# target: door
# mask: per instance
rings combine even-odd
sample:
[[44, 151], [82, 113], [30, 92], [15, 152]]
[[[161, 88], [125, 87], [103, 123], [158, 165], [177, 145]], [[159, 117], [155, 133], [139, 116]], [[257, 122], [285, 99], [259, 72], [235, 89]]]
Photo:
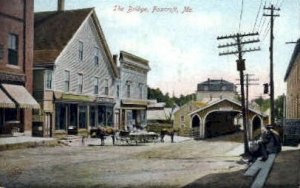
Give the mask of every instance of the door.
[[51, 132], [52, 126], [52, 114], [50, 113], [45, 113], [45, 119], [43, 135], [45, 137], [51, 137], [52, 135], [52, 130]]

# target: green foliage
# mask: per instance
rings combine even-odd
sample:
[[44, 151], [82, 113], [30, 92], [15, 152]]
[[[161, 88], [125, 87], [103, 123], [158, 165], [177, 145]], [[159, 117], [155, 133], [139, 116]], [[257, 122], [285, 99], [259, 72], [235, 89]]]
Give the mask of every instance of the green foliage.
[[258, 98], [253, 100], [260, 106], [261, 111], [263, 112], [267, 111], [270, 107], [270, 99], [264, 99], [261, 97]]
[[283, 110], [284, 106], [283, 108], [284, 100], [284, 95], [281, 95], [277, 97], [274, 102], [275, 110], [274, 108], [275, 119], [277, 119], [278, 120], [283, 118]]
[[185, 104], [190, 101], [195, 99], [195, 94], [190, 94], [185, 96], [181, 94], [179, 98], [174, 96], [170, 97], [169, 94], [170, 93], [163, 94], [161, 90], [158, 88], [155, 89], [151, 88], [148, 87], [148, 99], [155, 99], [159, 102], [164, 102], [166, 103], [166, 107], [173, 108], [177, 105], [180, 106], [184, 105]]
[[[283, 106], [284, 96], [282, 95], [278, 96], [274, 101], [274, 109], [275, 119], [282, 119], [283, 115]], [[255, 99], [255, 102], [260, 106], [262, 111], [264, 112], [268, 109], [270, 108], [270, 99], [263, 99], [262, 97], [258, 97], [260, 98]]]

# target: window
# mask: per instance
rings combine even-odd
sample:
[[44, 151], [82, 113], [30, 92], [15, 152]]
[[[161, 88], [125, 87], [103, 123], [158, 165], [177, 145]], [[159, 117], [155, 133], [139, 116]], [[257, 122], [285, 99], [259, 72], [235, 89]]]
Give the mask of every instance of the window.
[[46, 70], [45, 74], [46, 78], [45, 80], [46, 80], [45, 86], [46, 84], [46, 89], [52, 89], [52, 77], [53, 71], [51, 70]]
[[78, 76], [78, 92], [81, 93], [82, 93], [83, 87], [83, 74], [79, 73]]
[[64, 75], [64, 91], [67, 92], [70, 90], [70, 71], [65, 70]]
[[130, 84], [127, 84], [127, 98], [130, 98], [130, 93], [131, 95], [130, 89], [131, 91]]
[[95, 47], [95, 51], [94, 62], [95, 66], [98, 66], [99, 64], [99, 48], [97, 47]]
[[87, 106], [79, 106], [79, 128], [80, 128], [82, 129], [87, 127]]
[[184, 122], [184, 116], [182, 114], [180, 117], [181, 122]]
[[105, 79], [105, 84], [104, 88], [105, 92], [104, 90], [105, 95], [108, 95], [109, 93], [109, 83], [108, 79]]
[[13, 34], [9, 34], [8, 39], [8, 63], [12, 65], [18, 65], [18, 35]]
[[79, 60], [82, 61], [83, 59], [83, 42], [79, 41]]
[[117, 98], [121, 97], [120, 96], [120, 87], [121, 86], [117, 85], [117, 92], [116, 90]]
[[4, 59], [3, 58], [4, 52], [3, 48], [4, 48], [3, 44], [0, 44], [0, 60]]
[[96, 96], [99, 92], [99, 79], [100, 78], [96, 77], [94, 79], [94, 94], [96, 94]]
[[143, 85], [141, 82], [139, 85], [139, 98], [142, 99], [143, 99]]

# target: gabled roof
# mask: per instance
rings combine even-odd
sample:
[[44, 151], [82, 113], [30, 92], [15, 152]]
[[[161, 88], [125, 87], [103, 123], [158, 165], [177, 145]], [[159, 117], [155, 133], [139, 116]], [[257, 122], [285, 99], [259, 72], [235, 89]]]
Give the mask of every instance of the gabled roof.
[[70, 10], [62, 11], [38, 12], [34, 14], [34, 64], [49, 62], [54, 62], [57, 57], [70, 40], [74, 35], [83, 22], [91, 12], [94, 9], [89, 8], [87, 9]]
[[292, 69], [294, 64], [296, 63], [296, 59], [297, 57], [300, 53], [300, 39], [298, 39], [291, 58], [289, 63], [284, 79], [285, 82], [287, 80]]
[[[224, 101], [227, 101], [232, 103], [236, 105], [241, 107], [241, 106], [240, 102], [239, 102], [226, 98], [222, 99], [219, 100], [215, 101], [214, 101], [210, 103], [209, 103], [206, 105], [188, 114], [189, 115], [191, 115], [206, 109], [210, 107], [215, 105]], [[262, 116], [264, 115], [262, 114], [261, 113], [254, 110], [250, 108], [249, 107], [249, 111], [251, 111]]]
[[116, 77], [118, 74], [117, 67], [113, 61], [112, 56], [109, 49], [99, 22], [95, 13], [94, 8], [87, 8], [85, 9], [81, 9], [60, 11], [38, 12], [34, 14], [34, 65], [38, 65], [40, 66], [53, 64], [59, 55], [67, 45], [68, 43], [74, 36], [84, 21], [90, 16], [91, 16], [93, 20], [102, 45], [103, 45], [105, 51], [112, 68], [113, 73]]

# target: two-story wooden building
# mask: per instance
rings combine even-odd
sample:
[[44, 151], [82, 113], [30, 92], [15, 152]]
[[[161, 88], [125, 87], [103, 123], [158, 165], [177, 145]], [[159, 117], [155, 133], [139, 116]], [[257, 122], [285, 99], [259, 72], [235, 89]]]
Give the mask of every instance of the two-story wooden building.
[[117, 104], [115, 110], [115, 119], [116, 123], [119, 129], [132, 130], [136, 128], [144, 128], [146, 125], [146, 113], [148, 101], [147, 98], [147, 75], [150, 69], [148, 60], [142, 58], [127, 52], [121, 50], [119, 58], [119, 72], [120, 78], [116, 86], [116, 94]]
[[286, 72], [284, 80], [287, 84], [287, 94], [286, 107], [287, 119], [300, 119], [300, 40], [299, 38], [296, 45], [290, 61]]
[[0, 2], [0, 84], [0, 134], [10, 134], [15, 131], [20, 132], [27, 135], [31, 135], [32, 125], [32, 109], [38, 109], [39, 105], [38, 104], [31, 95], [32, 89], [32, 74], [33, 52], [33, 0], [12, 0], [8, 1], [2, 0]]
[[98, 126], [113, 126], [114, 104], [115, 106], [114, 92], [115, 94], [114, 85], [118, 75], [117, 67], [114, 63], [104, 35], [94, 9], [92, 8], [72, 10], [63, 10], [63, 4], [58, 4], [58, 11], [44, 12], [35, 13], [34, 24], [34, 83], [34, 96], [40, 104], [43, 109], [35, 113], [34, 126], [36, 134], [44, 136], [56, 136], [68, 134], [73, 134], [86, 133], [90, 128]]
[[203, 100], [209, 101], [215, 99], [220, 99], [224, 98], [233, 99], [237, 99], [237, 95], [236, 86], [232, 83], [222, 79], [207, 79], [209, 80], [199, 83], [197, 86], [196, 98], [198, 101]]

